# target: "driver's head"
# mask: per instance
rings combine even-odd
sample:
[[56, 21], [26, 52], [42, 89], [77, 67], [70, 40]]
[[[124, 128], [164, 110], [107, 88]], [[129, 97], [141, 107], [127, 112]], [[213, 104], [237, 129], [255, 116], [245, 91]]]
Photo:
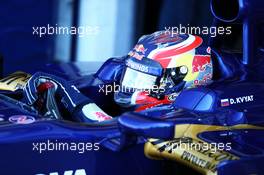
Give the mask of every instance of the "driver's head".
[[212, 71], [211, 52], [210, 47], [206, 47], [202, 46], [203, 40], [198, 36], [187, 34], [173, 34], [167, 31], [159, 31], [149, 35], [145, 35], [140, 38], [135, 46], [129, 53], [126, 61], [126, 65], [121, 82], [122, 89], [129, 93], [137, 91], [152, 91], [157, 92], [159, 89], [166, 93], [173, 89], [176, 91], [180, 91], [184, 88], [207, 84], [212, 79]]

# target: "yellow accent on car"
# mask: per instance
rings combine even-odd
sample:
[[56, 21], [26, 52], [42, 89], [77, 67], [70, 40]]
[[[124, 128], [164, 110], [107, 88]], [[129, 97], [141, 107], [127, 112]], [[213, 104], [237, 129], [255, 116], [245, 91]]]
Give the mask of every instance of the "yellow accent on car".
[[0, 82], [0, 90], [13, 91], [17, 91], [15, 90], [22, 89], [24, 87], [28, 80], [31, 76], [30, 74], [20, 71], [16, 71], [18, 72], [13, 73], [6, 77], [1, 79]]
[[[174, 137], [176, 138], [172, 140], [168, 140], [150, 139], [145, 145], [144, 150], [145, 154], [148, 158], [155, 159], [166, 159], [176, 161], [184, 164], [194, 169], [203, 174], [208, 175], [217, 175], [217, 165], [223, 161], [239, 160], [239, 157], [226, 151], [222, 150], [215, 149], [214, 151], [210, 149], [209, 150], [197, 149], [188, 149], [193, 147], [191, 145], [196, 145], [211, 144], [197, 137], [200, 133], [204, 132], [215, 131], [234, 130], [247, 129], [264, 129], [264, 127], [252, 125], [243, 124], [232, 126], [205, 125], [197, 124], [181, 124], [175, 126], [175, 132]], [[189, 138], [189, 142], [186, 142], [184, 147], [179, 146], [180, 141], [184, 141], [188, 140]]]

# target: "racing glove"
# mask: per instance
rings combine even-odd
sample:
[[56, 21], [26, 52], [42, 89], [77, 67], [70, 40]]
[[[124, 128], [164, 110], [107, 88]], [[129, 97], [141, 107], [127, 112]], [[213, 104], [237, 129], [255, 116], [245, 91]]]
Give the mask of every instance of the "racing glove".
[[[113, 118], [108, 115], [103, 111], [90, 99], [82, 94], [75, 86], [70, 84], [65, 80], [56, 76], [52, 75], [46, 73], [38, 72], [31, 77], [25, 86], [23, 90], [25, 95], [25, 102], [30, 105], [33, 105], [37, 103], [39, 99], [40, 90], [41, 88], [43, 92], [43, 86], [48, 90], [51, 86], [54, 90], [54, 94], [49, 94], [58, 97], [55, 102], [64, 107], [64, 110], [68, 111], [71, 115], [72, 119], [79, 122], [98, 122], [106, 120]], [[49, 109], [49, 111], [55, 111], [58, 109]]]

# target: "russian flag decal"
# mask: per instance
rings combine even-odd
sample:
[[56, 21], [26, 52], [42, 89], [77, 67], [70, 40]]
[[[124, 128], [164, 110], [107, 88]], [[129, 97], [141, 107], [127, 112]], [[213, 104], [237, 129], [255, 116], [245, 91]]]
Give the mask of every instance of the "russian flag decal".
[[221, 99], [221, 106], [224, 107], [229, 106], [230, 105], [229, 100], [230, 99]]

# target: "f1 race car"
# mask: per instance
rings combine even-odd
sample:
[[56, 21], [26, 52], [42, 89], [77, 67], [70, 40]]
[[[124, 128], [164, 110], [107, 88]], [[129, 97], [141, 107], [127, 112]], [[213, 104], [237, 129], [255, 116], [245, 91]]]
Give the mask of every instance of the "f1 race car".
[[[24, 174], [43, 175], [72, 174], [79, 175], [94, 174], [98, 175], [107, 173], [114, 174], [175, 174], [180, 173], [193, 174], [197, 171], [207, 175], [218, 174], [222, 175], [237, 174], [263, 174], [264, 170], [262, 164], [264, 160], [263, 153], [263, 121], [262, 116], [264, 83], [263, 74], [263, 57], [258, 53], [255, 32], [251, 33], [251, 25], [255, 25], [253, 18], [262, 19], [263, 3], [259, 0], [228, 0], [213, 0], [211, 4], [212, 11], [217, 19], [226, 22], [243, 21], [243, 54], [236, 52], [230, 47], [227, 52], [223, 47], [224, 43], [214, 40], [209, 47], [200, 47], [202, 43], [200, 37], [188, 34], [172, 36], [168, 33], [158, 32], [148, 36], [143, 36], [133, 50], [125, 57], [108, 59], [94, 74], [94, 70], [88, 70], [87, 67], [98, 67], [93, 65], [78, 65], [74, 63], [59, 65], [49, 65], [39, 69], [43, 72], [34, 72], [30, 74], [18, 72], [0, 80], [0, 86], [2, 90], [0, 96], [0, 132], [1, 174]], [[116, 83], [126, 90], [121, 91], [105, 93], [108, 87], [112, 87]], [[157, 91], [149, 90], [149, 86], [158, 85]], [[230, 9], [225, 9], [226, 3]]]

